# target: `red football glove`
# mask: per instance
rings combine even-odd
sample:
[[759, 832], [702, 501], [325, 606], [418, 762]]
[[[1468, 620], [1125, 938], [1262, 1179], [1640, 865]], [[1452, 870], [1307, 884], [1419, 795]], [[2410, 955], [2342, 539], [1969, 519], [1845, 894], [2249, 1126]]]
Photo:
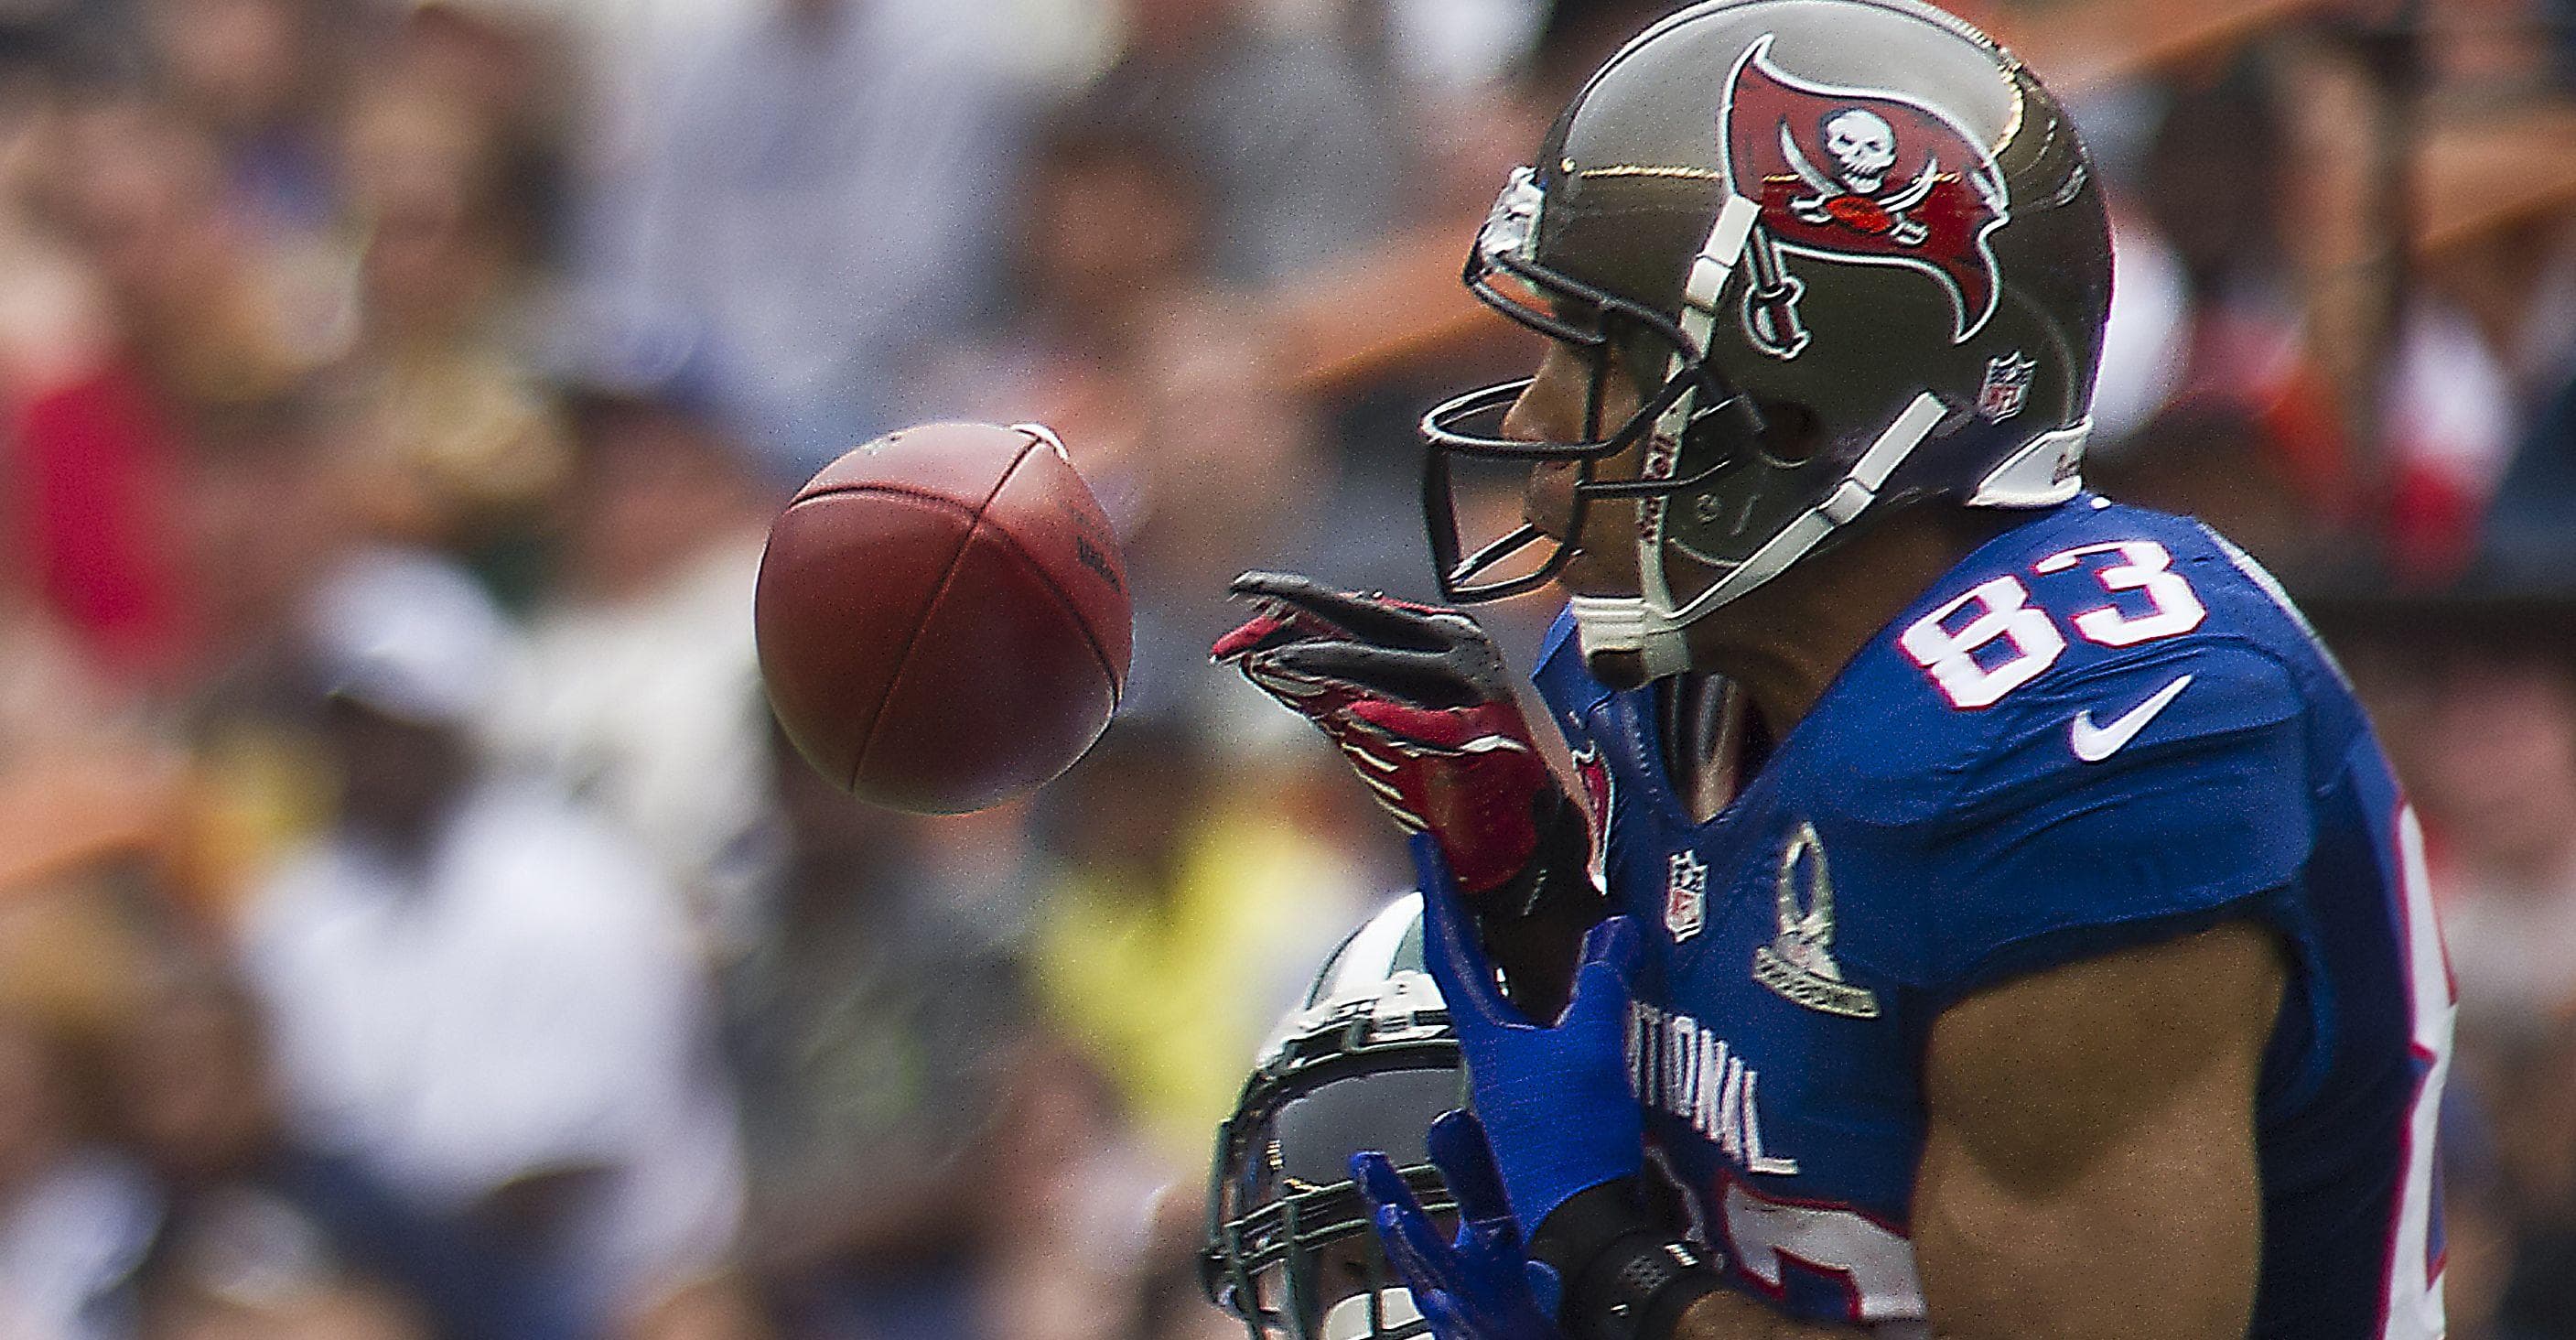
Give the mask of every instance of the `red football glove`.
[[1436, 836], [1463, 893], [1483, 895], [1513, 881], [1529, 867], [1541, 843], [1540, 823], [1570, 809], [1534, 743], [1501, 657], [1478, 624], [1461, 612], [1370, 595], [1334, 592], [1302, 576], [1254, 572], [1237, 577], [1229, 594], [1256, 603], [1257, 615], [1213, 644], [1212, 660], [1238, 668], [1253, 683], [1319, 726], [1345, 754], [1375, 799], [1408, 831]]

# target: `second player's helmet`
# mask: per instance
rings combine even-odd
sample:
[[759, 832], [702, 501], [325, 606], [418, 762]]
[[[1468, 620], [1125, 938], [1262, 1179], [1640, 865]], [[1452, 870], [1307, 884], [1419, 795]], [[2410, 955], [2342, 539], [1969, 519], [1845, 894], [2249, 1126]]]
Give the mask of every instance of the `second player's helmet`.
[[[2017, 60], [1967, 23], [1915, 0], [1717, 0], [1675, 13], [1630, 43], [1593, 76], [1549, 131], [1536, 165], [1516, 173], [1479, 235], [1466, 278], [1487, 303], [1594, 358], [1594, 406], [1582, 441], [1509, 442], [1494, 427], [1521, 383], [1468, 393], [1427, 415], [1426, 509], [1445, 593], [1464, 602], [1534, 590], [1562, 563], [1530, 564], [1533, 529], [1466, 553], [1450, 494], [1451, 456], [1568, 462], [1576, 467], [1578, 508], [1614, 501], [1637, 508], [1643, 599], [1575, 602], [1587, 649], [1641, 652], [1653, 674], [1680, 669], [1679, 627], [1828, 546], [1854, 525], [1919, 497], [2006, 508], [2051, 505], [2075, 494], [2110, 293], [2110, 234], [2098, 187], [2066, 113]], [[1603, 423], [1598, 402], [1613, 354], [1645, 402], [1625, 423]], [[1595, 466], [1643, 442], [1635, 478], [1597, 477]]]
[[1383, 1260], [1365, 1199], [1348, 1173], [1348, 1157], [1361, 1149], [1385, 1152], [1428, 1211], [1440, 1216], [1453, 1207], [1425, 1150], [1425, 1131], [1438, 1114], [1466, 1105], [1467, 1091], [1459, 1050], [1443, 1000], [1423, 964], [1421, 895], [1399, 898], [1359, 928], [1328, 958], [1303, 1001], [1292, 1009], [1263, 1048], [1232, 1117], [1218, 1130], [1209, 1200], [1208, 1234], [1200, 1265], [1207, 1297], [1243, 1320], [1253, 1340], [1401, 1340], [1429, 1329]]

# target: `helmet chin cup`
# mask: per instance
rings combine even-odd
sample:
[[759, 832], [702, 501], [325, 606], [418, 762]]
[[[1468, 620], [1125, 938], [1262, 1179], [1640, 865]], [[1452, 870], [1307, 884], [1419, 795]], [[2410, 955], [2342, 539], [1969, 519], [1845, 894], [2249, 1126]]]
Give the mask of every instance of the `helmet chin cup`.
[[1606, 653], [1637, 656], [1649, 681], [1683, 673], [1691, 667], [1683, 625], [1659, 613], [1640, 597], [1576, 597], [1569, 602], [1586, 661]]
[[1421, 1314], [1409, 1289], [1397, 1287], [1354, 1294], [1331, 1305], [1323, 1317], [1319, 1340], [1367, 1340], [1403, 1329], [1423, 1330]]

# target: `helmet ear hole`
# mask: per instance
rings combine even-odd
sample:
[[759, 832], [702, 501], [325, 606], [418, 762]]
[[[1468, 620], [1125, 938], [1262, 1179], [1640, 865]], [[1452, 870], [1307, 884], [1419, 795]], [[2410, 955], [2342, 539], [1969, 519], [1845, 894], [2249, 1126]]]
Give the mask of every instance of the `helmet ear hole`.
[[1811, 460], [1826, 443], [1822, 418], [1810, 407], [1800, 402], [1761, 400], [1756, 402], [1765, 424], [1758, 440], [1758, 450], [1767, 461], [1777, 466], [1794, 467]]

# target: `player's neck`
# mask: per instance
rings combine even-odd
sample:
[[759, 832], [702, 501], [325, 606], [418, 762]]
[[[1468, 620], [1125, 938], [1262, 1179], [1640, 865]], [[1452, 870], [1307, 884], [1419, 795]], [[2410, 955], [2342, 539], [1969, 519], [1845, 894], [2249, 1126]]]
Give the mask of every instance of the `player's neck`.
[[1847, 543], [1800, 566], [1691, 626], [1694, 667], [1724, 675], [1744, 688], [1774, 739], [1783, 739], [1812, 708], [1854, 655], [1901, 611], [1988, 538], [2024, 518], [2011, 514], [1982, 514], [1930, 505], [1906, 509], [1876, 524]]

